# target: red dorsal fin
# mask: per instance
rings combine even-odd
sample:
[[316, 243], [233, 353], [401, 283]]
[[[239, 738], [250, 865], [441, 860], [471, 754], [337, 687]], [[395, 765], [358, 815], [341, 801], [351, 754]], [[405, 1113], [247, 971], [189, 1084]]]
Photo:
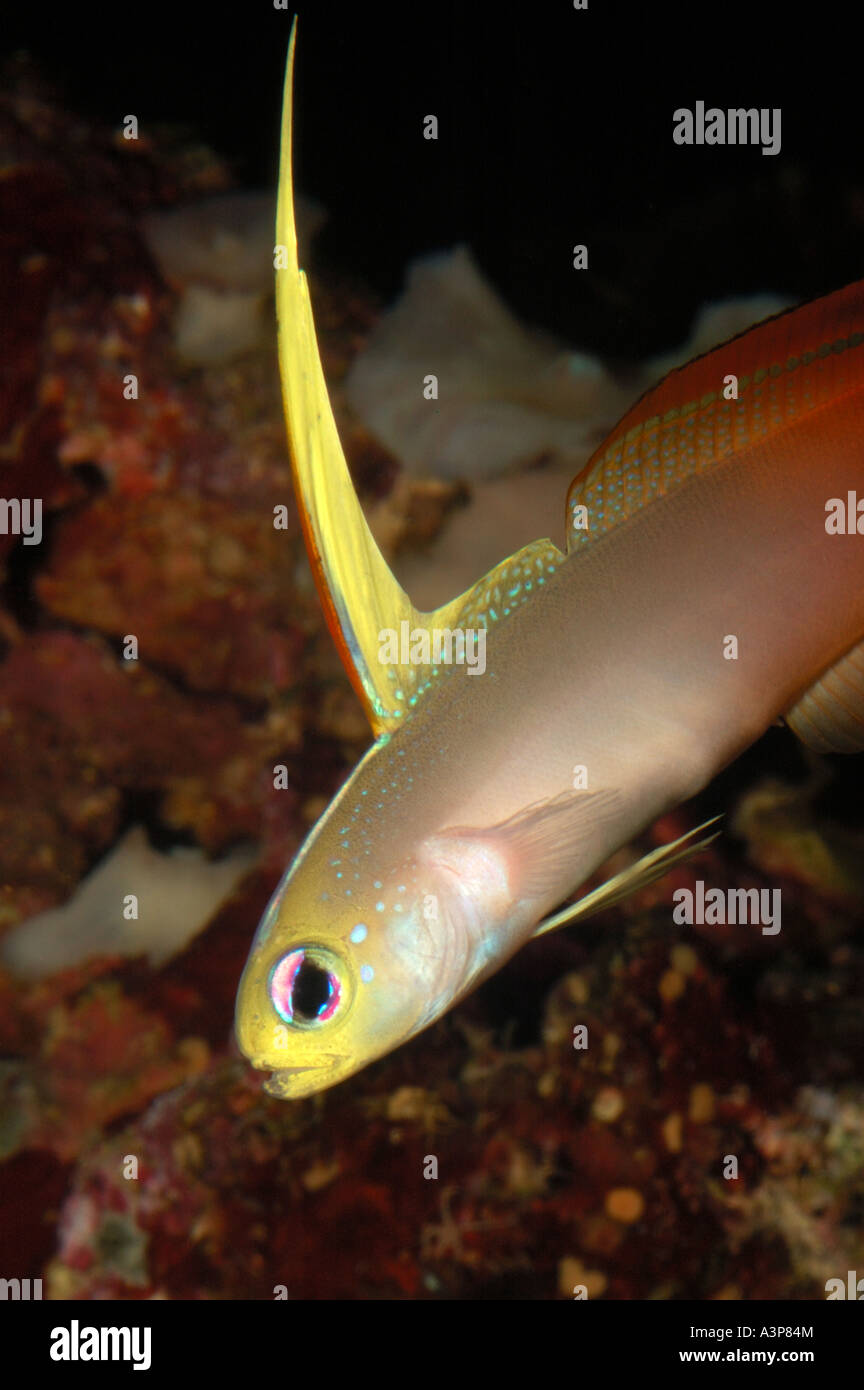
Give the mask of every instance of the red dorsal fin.
[[763, 322], [668, 375], [635, 404], [573, 482], [567, 498], [568, 550], [572, 551], [618, 525], [640, 509], [807, 414], [832, 403], [864, 384], [864, 280]]

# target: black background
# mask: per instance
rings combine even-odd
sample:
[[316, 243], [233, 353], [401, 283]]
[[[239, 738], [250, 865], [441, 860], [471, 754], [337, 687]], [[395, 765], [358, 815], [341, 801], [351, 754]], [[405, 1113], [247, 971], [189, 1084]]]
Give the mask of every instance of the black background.
[[[468, 3], [362, 5], [321, 0], [300, 6], [297, 85], [299, 185], [330, 212], [322, 251], [369, 282], [386, 299], [398, 293], [406, 264], [420, 253], [467, 242], [496, 286], [521, 317], [554, 330], [569, 342], [626, 362], [681, 342], [700, 304], [730, 295], [772, 290], [798, 299], [824, 293], [861, 275], [864, 216], [860, 51], [850, 27], [854, 11], [834, 2], [796, 9], [771, 3], [656, 5], [591, 0], [588, 11], [575, 11], [569, 0], [527, 5]], [[275, 185], [282, 73], [292, 13], [266, 3], [214, 6], [160, 2], [126, 6], [50, 5], [7, 16], [2, 43], [9, 53], [25, 46], [62, 89], [68, 108], [116, 125], [131, 111], [142, 125], [179, 121], [229, 159], [240, 187]], [[672, 112], [702, 99], [710, 106], [782, 107], [782, 152], [772, 158], [753, 148], [679, 147], [672, 142]], [[572, 271], [570, 249], [578, 241], [589, 245], [590, 273]], [[440, 120], [438, 143], [422, 139], [422, 117], [433, 111]]]

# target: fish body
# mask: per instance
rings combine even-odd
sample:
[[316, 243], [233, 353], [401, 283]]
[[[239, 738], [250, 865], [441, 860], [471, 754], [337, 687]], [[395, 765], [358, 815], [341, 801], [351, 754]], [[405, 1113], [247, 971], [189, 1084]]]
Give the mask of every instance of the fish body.
[[[252, 1065], [273, 1072], [266, 1089], [285, 1098], [306, 1095], [342, 1080], [433, 1022], [534, 936], [580, 914], [580, 906], [548, 917], [609, 855], [664, 811], [690, 797], [782, 714], [815, 748], [864, 748], [864, 538], [856, 529], [857, 487], [864, 491], [864, 283], [769, 321], [672, 374], [635, 405], [575, 481], [567, 501], [567, 549], [536, 541], [436, 615], [417, 614], [386, 569], [359, 511], [326, 401], [304, 279], [290, 258], [277, 283], [286, 410], [304, 526], [328, 619], [378, 738], [314, 830], [276, 891], [256, 937], [238, 994], [237, 1037]], [[381, 626], [397, 627], [404, 616], [426, 627], [486, 630], [486, 671], [477, 678], [464, 663], [381, 670], [374, 643]], [[587, 911], [648, 880], [686, 852], [673, 845], [583, 901]], [[290, 127], [285, 126], [279, 230], [290, 243]], [[845, 499], [853, 519], [851, 533], [829, 529], [830, 499]]]

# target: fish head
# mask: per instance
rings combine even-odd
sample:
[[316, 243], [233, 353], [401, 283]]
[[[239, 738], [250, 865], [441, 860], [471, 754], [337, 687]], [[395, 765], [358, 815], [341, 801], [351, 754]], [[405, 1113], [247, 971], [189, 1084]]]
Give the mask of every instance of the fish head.
[[302, 857], [279, 886], [261, 922], [238, 990], [235, 1027], [239, 1048], [255, 1068], [272, 1072], [264, 1090], [283, 1098], [301, 1098], [334, 1085], [401, 1044], [447, 1009], [456, 989], [452, 926], [441, 910], [442, 895], [435, 892], [434, 876], [413, 858], [352, 888], [350, 896], [321, 890], [320, 856]]
[[[240, 1048], [256, 1069], [271, 1071], [265, 1090], [284, 1099], [306, 1096], [336, 1084], [403, 1043], [438, 1018], [502, 964], [535, 929], [543, 902], [560, 901], [560, 864], [572, 861], [581, 838], [589, 842], [617, 796], [604, 793], [567, 792], [490, 828], [454, 827], [418, 834], [415, 819], [401, 807], [359, 830], [336, 802], [319, 823], [273, 897], [258, 930], [239, 988], [235, 1029]], [[361, 806], [370, 765], [361, 765], [349, 786]]]

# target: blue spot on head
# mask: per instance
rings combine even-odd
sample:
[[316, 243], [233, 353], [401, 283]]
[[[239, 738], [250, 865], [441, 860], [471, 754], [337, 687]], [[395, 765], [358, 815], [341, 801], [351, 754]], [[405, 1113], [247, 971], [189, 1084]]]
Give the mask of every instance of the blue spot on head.
[[365, 924], [359, 923], [351, 930], [350, 939], [353, 943], [358, 944], [364, 941], [368, 933], [368, 930]]

